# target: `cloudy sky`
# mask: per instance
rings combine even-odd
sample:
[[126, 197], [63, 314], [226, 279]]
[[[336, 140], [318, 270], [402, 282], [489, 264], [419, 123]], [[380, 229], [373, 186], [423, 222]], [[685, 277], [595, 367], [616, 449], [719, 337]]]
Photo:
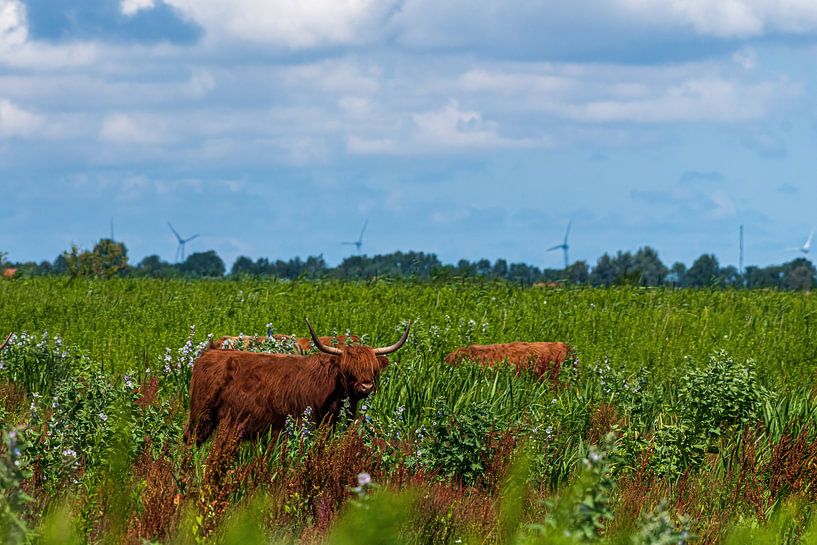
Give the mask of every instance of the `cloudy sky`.
[[572, 220], [571, 258], [595, 261], [602, 252], [653, 245], [665, 262], [686, 261], [713, 251], [723, 264], [737, 264], [739, 224], [746, 225], [746, 263], [769, 264], [791, 259], [817, 221], [817, 7], [815, 0], [480, 0], [0, 0], [0, 247], [13, 261], [51, 259], [74, 243], [86, 248], [108, 233], [111, 216], [134, 261], [154, 252], [172, 261], [176, 244], [165, 222], [170, 219], [183, 235], [200, 233], [187, 252], [216, 249], [229, 266], [237, 256], [280, 258], [321, 253], [332, 265], [348, 254], [364, 219], [370, 218], [363, 249], [367, 254], [412, 249], [437, 253], [443, 261], [502, 257], [548, 267], [561, 266], [561, 255], [543, 249], [560, 242], [567, 221]]

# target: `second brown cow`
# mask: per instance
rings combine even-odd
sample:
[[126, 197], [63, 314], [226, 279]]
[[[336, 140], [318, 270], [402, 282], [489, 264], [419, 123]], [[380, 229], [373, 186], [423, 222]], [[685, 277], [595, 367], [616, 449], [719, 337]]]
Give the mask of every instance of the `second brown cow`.
[[568, 344], [561, 342], [512, 342], [499, 344], [480, 345], [476, 344], [454, 350], [446, 356], [445, 361], [450, 364], [456, 364], [463, 360], [470, 360], [486, 366], [491, 366], [506, 361], [520, 371], [528, 370], [538, 377], [547, 377], [553, 382], [558, 381], [558, 375], [565, 360], [573, 356], [574, 352]]
[[[247, 349], [254, 345], [259, 345], [273, 339], [287, 346], [287, 343], [293, 343], [293, 348], [300, 354], [308, 354], [317, 349], [314, 344], [311, 338], [307, 337], [303, 338], [298, 338], [290, 335], [274, 334], [271, 337], [267, 336], [223, 336], [214, 341], [215, 348], [226, 349]], [[333, 346], [337, 343], [337, 345], [350, 345], [361, 344], [361, 338], [355, 335], [337, 335], [336, 337], [324, 336], [318, 338], [324, 345]]]

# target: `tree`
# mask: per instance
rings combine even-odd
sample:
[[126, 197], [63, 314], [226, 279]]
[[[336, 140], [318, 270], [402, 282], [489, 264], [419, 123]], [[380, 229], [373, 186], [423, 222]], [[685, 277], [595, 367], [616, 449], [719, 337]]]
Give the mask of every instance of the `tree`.
[[590, 276], [591, 283], [595, 286], [609, 286], [616, 282], [616, 269], [612, 258], [605, 252], [597, 261], [596, 265], [592, 270]]
[[781, 287], [781, 282], [783, 275], [783, 269], [779, 266], [760, 267], [754, 266], [747, 266], [744, 275], [746, 287], [750, 289], [767, 288], [777, 288]]
[[662, 284], [669, 271], [659, 258], [657, 251], [647, 245], [637, 251], [632, 261], [633, 270], [639, 274], [639, 283], [643, 286], [658, 286]]
[[718, 281], [720, 269], [717, 258], [711, 254], [703, 254], [693, 264], [687, 272], [685, 276], [685, 285], [689, 287], [707, 287], [711, 286]]
[[214, 250], [210, 250], [205, 252], [199, 252], [191, 254], [183, 263], [179, 265], [179, 270], [186, 276], [197, 278], [209, 278], [222, 277], [226, 270], [224, 263]]
[[55, 259], [52, 266], [52, 273], [60, 275], [68, 273], [68, 268], [66, 260], [64, 254], [59, 254]]
[[567, 279], [572, 284], [586, 284], [588, 281], [590, 276], [589, 271], [589, 267], [586, 261], [581, 260], [575, 262], [571, 265], [569, 267], [567, 271]]
[[675, 262], [671, 267], [666, 279], [668, 283], [674, 286], [680, 286], [684, 285], [687, 268], [685, 264], [681, 262]]
[[782, 277], [783, 286], [787, 289], [808, 291], [814, 286], [815, 278], [817, 275], [817, 270], [811, 262], [804, 258], [798, 258], [790, 262], [783, 265], [783, 279]]
[[231, 269], [231, 275], [236, 275], [245, 274], [254, 275], [259, 274], [256, 265], [252, 260], [252, 259], [246, 256], [241, 256], [236, 259]]
[[744, 283], [744, 279], [736, 267], [732, 265], [721, 268], [718, 274], [721, 283], [724, 286], [736, 288], [739, 287], [743, 287]]
[[162, 260], [159, 256], [154, 254], [144, 257], [137, 266], [134, 272], [140, 276], [155, 278], [168, 278], [178, 275], [178, 272], [175, 266]]
[[72, 278], [81, 277], [109, 278], [126, 273], [128, 269], [127, 249], [124, 244], [106, 238], [100, 240], [91, 251], [86, 250], [80, 251], [76, 245], [72, 245], [70, 252], [64, 252], [63, 256], [67, 270]]
[[497, 259], [494, 264], [491, 274], [493, 278], [497, 279], [502, 278], [507, 278], [508, 274], [508, 265], [506, 260], [502, 259]]

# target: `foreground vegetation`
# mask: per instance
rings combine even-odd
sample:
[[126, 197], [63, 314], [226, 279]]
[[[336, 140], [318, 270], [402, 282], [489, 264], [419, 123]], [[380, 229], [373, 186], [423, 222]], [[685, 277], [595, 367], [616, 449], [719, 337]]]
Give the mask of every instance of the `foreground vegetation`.
[[[4, 433], [0, 452], [1, 520], [4, 542], [181, 543], [312, 542], [349, 543], [813, 543], [817, 537], [814, 483], [817, 476], [817, 402], [812, 391], [817, 350], [811, 328], [817, 304], [808, 294], [742, 291], [622, 289], [526, 289], [503, 283], [388, 283], [112, 280], [67, 282], [58, 278], [0, 282], [0, 327], [18, 332], [0, 358], [0, 419]], [[391, 343], [406, 318], [415, 321], [409, 341], [384, 375], [377, 393], [361, 406], [362, 413], [331, 430], [316, 427], [308, 418], [293, 419], [279, 444], [237, 442], [237, 430], [225, 428], [199, 450], [181, 444], [191, 364], [209, 334], [264, 334], [270, 322], [276, 332], [304, 334], [307, 315], [322, 334], [355, 332], [371, 344]], [[564, 340], [575, 346], [580, 360], [564, 366], [558, 378], [543, 383], [505, 368], [443, 365], [442, 355], [458, 345], [517, 340]]]

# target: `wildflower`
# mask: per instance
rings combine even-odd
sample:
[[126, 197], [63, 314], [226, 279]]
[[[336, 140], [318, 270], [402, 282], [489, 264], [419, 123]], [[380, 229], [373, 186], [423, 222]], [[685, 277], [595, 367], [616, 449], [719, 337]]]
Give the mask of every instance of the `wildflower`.
[[2, 361], [0, 361], [0, 370], [3, 370], [4, 368], [4, 362]]
[[602, 458], [601, 454], [595, 451], [592, 451], [589, 456], [591, 461], [595, 463], [599, 462]]
[[363, 487], [367, 486], [371, 484], [371, 478], [370, 474], [364, 472], [359, 474], [358, 473], [357, 478], [358, 486]]
[[98, 416], [104, 422], [106, 422], [108, 418], [108, 417], [104, 412], [100, 412]]
[[62, 451], [62, 455], [65, 457], [77, 458], [77, 454], [73, 449], [67, 448]]

